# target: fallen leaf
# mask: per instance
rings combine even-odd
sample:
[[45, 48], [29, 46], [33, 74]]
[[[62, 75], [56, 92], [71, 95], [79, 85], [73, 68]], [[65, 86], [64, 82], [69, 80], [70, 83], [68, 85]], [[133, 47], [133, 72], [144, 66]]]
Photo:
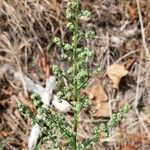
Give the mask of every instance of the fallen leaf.
[[92, 109], [96, 110], [94, 111], [96, 112], [92, 112], [92, 115], [95, 117], [110, 117], [109, 105], [108, 101], [108, 97], [104, 89], [100, 83], [98, 82], [97, 82], [93, 84], [88, 87], [87, 89], [83, 90], [83, 94], [86, 94], [89, 98], [90, 99], [92, 100]]
[[128, 134], [127, 136], [129, 140], [131, 140], [138, 143], [149, 144], [150, 144], [150, 140], [146, 135], [136, 134]]
[[125, 69], [129, 70], [130, 68], [134, 63], [137, 59], [138, 58], [133, 58], [129, 59], [121, 64], [125, 67]]
[[120, 81], [121, 81], [122, 77], [126, 76], [128, 73], [128, 71], [123, 64], [113, 64], [107, 68], [106, 73], [111, 80], [112, 80], [113, 84], [113, 88], [118, 89]]
[[133, 145], [127, 144], [129, 145], [124, 145], [121, 150], [136, 150], [136, 149]]
[[129, 5], [127, 8], [129, 17], [130, 17], [131, 21], [133, 21], [137, 19], [138, 18], [138, 14], [137, 9], [133, 6]]

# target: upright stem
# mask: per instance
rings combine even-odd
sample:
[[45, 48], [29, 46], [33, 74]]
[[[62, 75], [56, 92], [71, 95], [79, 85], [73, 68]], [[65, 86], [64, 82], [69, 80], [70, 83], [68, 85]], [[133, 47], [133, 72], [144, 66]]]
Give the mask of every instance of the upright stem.
[[[77, 61], [78, 56], [76, 50], [79, 42], [75, 37], [75, 41], [73, 41], [74, 45], [73, 52], [73, 59], [74, 73], [74, 77], [77, 77], [76, 76], [78, 72]], [[79, 113], [80, 112], [76, 111], [74, 113], [74, 134], [75, 132], [74, 141], [73, 150], [77, 150], [77, 135], [78, 123], [78, 119]], [[79, 18], [78, 13], [79, 15], [79, 10], [80, 0], [76, 0], [77, 4], [76, 15], [75, 23], [76, 29], [73, 34], [73, 36], [77, 37], [79, 33], [78, 27], [79, 25]], [[79, 102], [79, 98], [78, 94], [79, 96], [78, 84], [76, 78], [75, 78], [74, 91], [74, 98], [75, 102], [79, 103], [77, 102]]]

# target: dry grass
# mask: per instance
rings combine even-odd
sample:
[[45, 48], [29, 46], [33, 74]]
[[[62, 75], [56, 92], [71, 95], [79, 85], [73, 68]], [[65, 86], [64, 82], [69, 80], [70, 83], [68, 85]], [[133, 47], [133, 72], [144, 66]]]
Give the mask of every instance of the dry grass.
[[[137, 150], [146, 150], [150, 149], [150, 120], [150, 69], [150, 60], [149, 56], [150, 42], [150, 4], [149, 0], [145, 0], [130, 1], [124, 0], [120, 1], [112, 0], [83, 0], [83, 6], [91, 10], [93, 15], [90, 20], [82, 22], [82, 28], [89, 27], [94, 28], [97, 34], [94, 40], [83, 42], [82, 44], [91, 48], [95, 53], [94, 57], [90, 60], [89, 65], [91, 68], [100, 67], [105, 70], [109, 65], [115, 62], [123, 62], [131, 58], [136, 58], [137, 60], [131, 68], [130, 73], [121, 84], [119, 91], [115, 94], [111, 87], [111, 83], [107, 84], [107, 81], [103, 81], [109, 92], [110, 104], [112, 111], [116, 111], [118, 105], [127, 101], [131, 103], [132, 109], [125, 119], [124, 119], [117, 129], [111, 131], [109, 138], [100, 139], [102, 140], [97, 146], [93, 146], [93, 150], [97, 150], [101, 149], [108, 150], [118, 149], [125, 150], [126, 146], [124, 145], [131, 145]], [[44, 85], [45, 77], [39, 64], [42, 55], [47, 55], [50, 64], [57, 63], [64, 67], [65, 63], [60, 60], [60, 51], [52, 42], [52, 38], [57, 35], [66, 41], [70, 38], [65, 26], [64, 12], [66, 0], [11, 0], [0, 0], [0, 71], [3, 65], [6, 64], [14, 66], [22, 75], [21, 83], [17, 82], [6, 73], [4, 76], [0, 75], [0, 104], [3, 100], [7, 101], [6, 105], [0, 105], [0, 119], [1, 123], [0, 128], [0, 149], [15, 150], [22, 149], [26, 149], [26, 143], [30, 126], [29, 121], [22, 117], [17, 110], [15, 101], [18, 99], [18, 92], [23, 91], [25, 96], [28, 94], [24, 82], [23, 74], [26, 74], [38, 83]], [[96, 119], [84, 113], [84, 119], [80, 126], [81, 135], [84, 137], [90, 136], [93, 125], [101, 122], [104, 118]], [[67, 119], [71, 119], [70, 115], [66, 115]], [[131, 5], [132, 11], [128, 10]], [[137, 15], [138, 16], [133, 16], [133, 12]], [[137, 8], [137, 2], [139, 3]]]

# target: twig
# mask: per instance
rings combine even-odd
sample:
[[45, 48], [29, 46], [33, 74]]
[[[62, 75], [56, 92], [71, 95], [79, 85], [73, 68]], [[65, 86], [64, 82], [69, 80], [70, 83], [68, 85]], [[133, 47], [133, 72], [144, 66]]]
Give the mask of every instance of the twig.
[[138, 11], [139, 19], [141, 28], [142, 40], [144, 49], [146, 53], [146, 55], [149, 59], [150, 57], [150, 55], [149, 50], [146, 43], [145, 34], [144, 29], [142, 16], [140, 6], [139, 0], [136, 0]]
[[142, 66], [141, 62], [142, 61], [139, 62], [138, 71], [137, 84], [135, 98], [135, 111], [138, 117], [139, 121], [146, 132], [149, 138], [150, 138], [150, 134], [142, 118], [139, 113], [138, 109], [137, 108], [139, 99], [140, 87], [139, 88], [140, 84], [140, 80], [141, 70], [141, 64]]
[[115, 64], [116, 62], [116, 64], [120, 62], [127, 57], [138, 52], [140, 52], [140, 50], [135, 50], [137, 51], [132, 51], [124, 55], [114, 62]]

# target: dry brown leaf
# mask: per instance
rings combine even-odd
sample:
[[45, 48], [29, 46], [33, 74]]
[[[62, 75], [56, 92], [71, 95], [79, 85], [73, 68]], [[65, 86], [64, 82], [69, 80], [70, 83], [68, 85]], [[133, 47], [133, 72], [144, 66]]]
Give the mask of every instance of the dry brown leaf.
[[104, 89], [100, 83], [95, 83], [95, 84], [89, 87], [82, 92], [85, 93], [89, 98], [90, 99], [92, 100], [92, 106], [93, 104], [92, 109], [93, 107], [96, 111], [96, 112], [91, 114], [95, 117], [109, 117], [110, 115], [109, 110], [108, 97]]
[[129, 145], [124, 145], [122, 148], [122, 150], [136, 150], [136, 149], [133, 145], [127, 144]]
[[127, 136], [129, 140], [131, 140], [138, 143], [149, 144], [150, 144], [150, 139], [147, 139], [149, 138], [145, 135], [137, 134], [128, 134]]
[[138, 18], [138, 14], [137, 9], [133, 6], [129, 5], [127, 9], [128, 11], [129, 16], [132, 21], [136, 20]]
[[133, 58], [129, 59], [121, 64], [126, 67], [124, 68], [128, 70], [129, 70], [129, 69], [134, 63], [137, 59], [138, 58]]
[[113, 88], [118, 89], [120, 81], [121, 81], [122, 77], [126, 76], [128, 74], [128, 70], [126, 69], [124, 65], [120, 64], [112, 64], [112, 65], [108, 67], [106, 73], [110, 79], [111, 79], [113, 84]]

